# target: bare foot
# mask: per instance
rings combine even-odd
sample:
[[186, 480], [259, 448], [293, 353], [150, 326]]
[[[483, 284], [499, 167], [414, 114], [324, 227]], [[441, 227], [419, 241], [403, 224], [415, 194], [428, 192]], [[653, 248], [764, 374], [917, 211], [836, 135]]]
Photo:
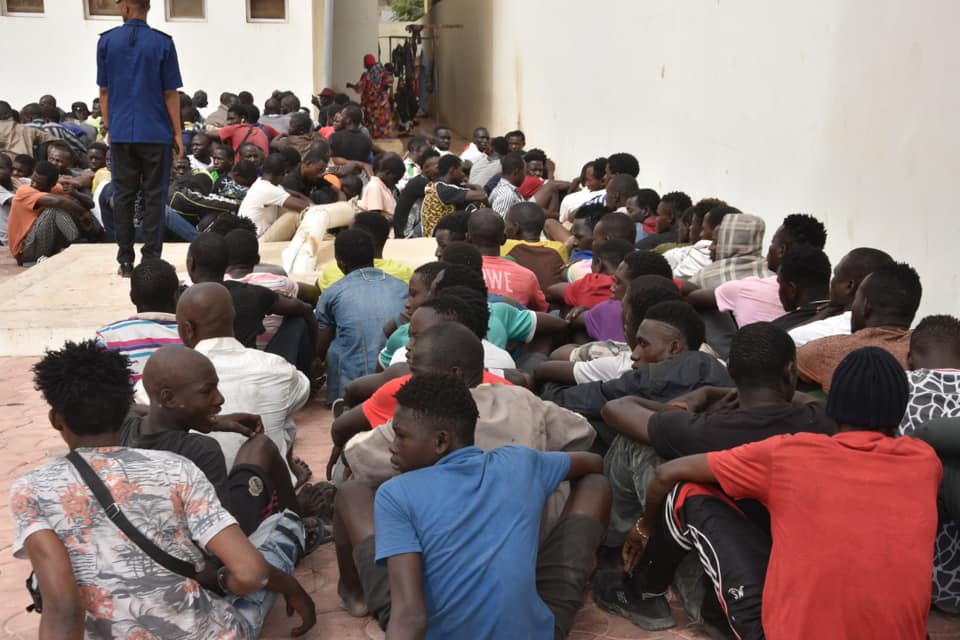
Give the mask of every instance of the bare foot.
[[359, 618], [368, 616], [369, 612], [362, 593], [350, 593], [348, 589], [344, 586], [342, 581], [338, 581], [337, 590], [341, 599], [340, 605], [350, 616]]
[[290, 460], [290, 468], [296, 479], [294, 490], [296, 490], [303, 486], [312, 476], [312, 471], [308, 465], [299, 457], [292, 457]]

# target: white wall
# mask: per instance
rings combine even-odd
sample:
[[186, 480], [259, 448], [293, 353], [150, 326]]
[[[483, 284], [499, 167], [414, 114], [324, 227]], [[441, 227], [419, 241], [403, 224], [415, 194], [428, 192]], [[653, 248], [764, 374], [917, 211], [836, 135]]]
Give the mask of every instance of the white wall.
[[432, 10], [429, 21], [465, 25], [463, 30], [441, 30], [439, 87], [442, 116], [462, 133], [484, 124], [499, 134], [519, 126], [527, 133], [528, 147], [541, 146], [556, 161], [561, 174], [572, 177], [590, 157], [628, 150], [641, 159], [640, 183], [663, 192], [680, 188], [696, 198], [715, 195], [768, 221], [768, 240], [781, 217], [799, 211], [815, 214], [829, 227], [828, 252], [834, 262], [854, 246], [876, 246], [917, 267], [926, 289], [920, 315], [935, 312], [960, 313], [957, 291], [960, 271], [953, 263], [960, 224], [952, 207], [952, 182], [960, 173], [960, 86], [956, 84], [960, 47], [954, 28], [960, 23], [960, 2], [933, 0], [919, 4], [903, 0], [839, 0], [801, 3], [788, 0], [628, 0], [585, 3], [581, 0], [445, 0]]
[[[323, 0], [288, 0], [288, 21], [280, 23], [247, 23], [243, 0], [206, 0], [207, 17], [205, 21], [165, 21], [163, 0], [155, 0], [147, 20], [152, 26], [173, 36], [178, 52], [185, 91], [191, 94], [201, 88], [207, 90], [211, 103], [216, 106], [220, 92], [249, 90], [260, 108], [274, 88], [294, 90], [306, 107], [313, 89], [313, 5], [322, 12]], [[96, 74], [96, 46], [99, 33], [121, 24], [119, 19], [84, 19], [84, 0], [46, 0], [46, 13], [41, 17], [0, 17], [0, 52], [6, 79], [0, 90], [0, 98], [19, 108], [46, 93], [55, 95], [61, 108], [69, 109], [71, 101], [82, 100], [88, 103], [97, 95]]]
[[356, 83], [364, 71], [363, 56], [368, 53], [376, 54], [380, 12], [377, 0], [334, 0], [334, 33], [333, 88], [346, 93], [354, 100], [359, 100], [359, 94], [346, 88], [346, 83]]

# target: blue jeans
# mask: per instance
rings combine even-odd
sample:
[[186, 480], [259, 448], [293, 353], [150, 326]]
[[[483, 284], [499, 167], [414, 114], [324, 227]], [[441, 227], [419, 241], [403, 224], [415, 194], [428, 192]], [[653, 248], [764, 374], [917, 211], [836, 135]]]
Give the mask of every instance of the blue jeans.
[[[169, 207], [165, 207], [164, 216], [164, 227], [185, 242], [191, 242], [198, 234], [197, 229], [189, 222]], [[114, 193], [111, 182], [102, 190], [100, 198], [101, 215], [106, 239], [111, 242], [116, 241], [116, 229], [114, 211], [110, 201]], [[142, 228], [138, 226], [134, 228], [134, 242], [143, 242], [143, 235]]]
[[[286, 509], [284, 512], [275, 514], [263, 521], [250, 537], [250, 541], [264, 557], [268, 564], [282, 572], [291, 575], [304, 547], [305, 537], [302, 521], [295, 513]], [[237, 612], [249, 626], [249, 638], [259, 638], [265, 620], [276, 598], [275, 592], [264, 589], [248, 595], [234, 599], [232, 603]]]

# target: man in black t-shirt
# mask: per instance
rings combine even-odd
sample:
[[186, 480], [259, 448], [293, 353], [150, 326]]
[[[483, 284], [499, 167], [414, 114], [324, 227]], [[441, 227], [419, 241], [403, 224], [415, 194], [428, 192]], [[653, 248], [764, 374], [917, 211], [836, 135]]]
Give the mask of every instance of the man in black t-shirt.
[[646, 491], [655, 469], [663, 460], [727, 449], [773, 436], [801, 432], [833, 434], [837, 427], [820, 402], [796, 391], [797, 370], [795, 346], [788, 333], [771, 323], [761, 322], [742, 327], [732, 339], [728, 364], [729, 373], [736, 384], [735, 388], [704, 387], [664, 404], [637, 397], [624, 397], [607, 403], [602, 410], [603, 421], [619, 433], [606, 455], [604, 467], [614, 492], [611, 520], [605, 544], [619, 547], [630, 528], [642, 514]]
[[307, 324], [307, 338], [312, 344], [316, 344], [317, 325], [315, 316], [310, 306], [292, 297], [282, 296], [267, 288], [231, 280], [223, 281], [229, 260], [228, 248], [224, 237], [214, 233], [201, 233], [191, 242], [186, 260], [189, 277], [193, 283], [214, 282], [221, 284], [231, 293], [236, 314], [234, 324], [235, 337], [247, 348], [256, 348], [256, 335], [264, 332], [263, 319], [269, 314], [302, 318]]
[[349, 105], [343, 111], [343, 121], [344, 127], [330, 136], [330, 144], [333, 157], [351, 161], [370, 163], [373, 150], [373, 143], [371, 139], [361, 128], [363, 117], [363, 112], [361, 108], [355, 105]]
[[317, 204], [327, 204], [335, 202], [340, 198], [336, 188], [323, 177], [327, 171], [330, 155], [329, 145], [323, 140], [318, 140], [311, 147], [300, 163], [286, 174], [280, 184], [286, 190], [304, 195]]
[[[128, 447], [169, 451], [187, 458], [201, 470], [214, 487], [222, 504], [237, 520], [244, 533], [250, 535], [264, 518], [276, 511], [288, 508], [305, 516], [296, 497], [287, 468], [278, 448], [263, 432], [259, 417], [251, 414], [217, 415], [224, 400], [218, 389], [218, 378], [214, 366], [206, 356], [187, 347], [172, 345], [157, 350], [150, 358], [144, 368], [142, 382], [150, 401], [149, 411], [146, 416], [132, 414], [124, 421], [120, 444]], [[239, 449], [231, 469], [227, 470], [224, 455], [218, 441], [203, 434], [212, 431], [225, 431], [239, 433], [249, 438]]]
[[777, 326], [787, 331], [810, 321], [815, 317], [819, 310], [830, 302], [830, 281], [832, 273], [829, 259], [822, 250], [812, 246], [800, 245], [788, 249], [781, 260], [777, 275], [779, 299], [786, 313], [772, 321]]

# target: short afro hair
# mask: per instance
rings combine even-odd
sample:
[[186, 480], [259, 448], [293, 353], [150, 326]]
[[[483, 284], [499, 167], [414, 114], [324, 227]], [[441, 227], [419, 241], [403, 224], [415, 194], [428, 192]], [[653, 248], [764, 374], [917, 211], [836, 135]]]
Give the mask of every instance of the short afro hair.
[[910, 348], [911, 353], [930, 354], [937, 352], [945, 352], [956, 358], [960, 358], [960, 320], [950, 315], [933, 315], [923, 318], [913, 331], [911, 335]]
[[176, 269], [169, 263], [159, 258], [146, 258], [134, 268], [131, 276], [130, 291], [130, 297], [139, 312], [163, 311], [175, 308], [177, 294], [180, 284]]
[[462, 166], [462, 160], [455, 154], [450, 153], [440, 157], [438, 164], [438, 171], [440, 176], [445, 176], [452, 170]]
[[221, 236], [225, 236], [230, 232], [236, 229], [243, 229], [248, 230], [256, 234], [256, 225], [251, 219], [237, 215], [233, 213], [226, 212], [218, 215], [214, 222], [205, 230]]
[[524, 159], [522, 154], [518, 152], [512, 152], [505, 155], [501, 158], [501, 165], [502, 175], [506, 176], [511, 174], [517, 170], [525, 167]]
[[785, 330], [770, 322], [757, 322], [742, 327], [736, 332], [731, 341], [728, 362], [728, 370], [738, 388], [768, 388], [781, 380], [783, 372], [787, 366], [796, 361], [796, 347], [794, 341]]
[[391, 227], [390, 223], [385, 216], [383, 212], [377, 211], [365, 211], [356, 213], [351, 228], [358, 229], [367, 232], [373, 239], [377, 247], [382, 249], [388, 240]]
[[443, 290], [441, 294], [433, 297], [424, 302], [420, 308], [431, 308], [439, 315], [447, 319], [455, 321], [465, 326], [480, 340], [484, 339], [487, 333], [490, 313], [486, 298], [472, 289], [460, 286], [456, 286]]
[[398, 406], [412, 411], [417, 418], [416, 425], [433, 431], [450, 430], [462, 444], [473, 445], [477, 420], [479, 416], [476, 404], [469, 390], [461, 379], [452, 375], [430, 374], [422, 374], [411, 377], [395, 394]]
[[634, 244], [618, 238], [613, 238], [603, 244], [599, 250], [594, 251], [594, 257], [600, 260], [601, 262], [611, 266], [615, 269], [626, 257], [635, 252]]
[[420, 277], [428, 288], [432, 285], [437, 276], [442, 272], [446, 265], [445, 263], [438, 261], [428, 262], [421, 265], [414, 270], [413, 275], [416, 275]]
[[464, 241], [455, 241], [450, 243], [445, 247], [442, 257], [443, 262], [447, 264], [465, 266], [479, 273], [482, 272], [483, 258], [478, 249], [473, 245]]
[[229, 264], [229, 256], [226, 242], [224, 237], [214, 233], [199, 233], [191, 242], [188, 249], [188, 260], [192, 260], [195, 268], [210, 274], [220, 274], [221, 278]]
[[628, 153], [623, 152], [611, 154], [607, 158], [607, 168], [611, 174], [625, 174], [636, 178], [639, 174], [639, 163], [636, 157]]
[[509, 146], [506, 137], [500, 136], [490, 139], [490, 145], [491, 149], [500, 156], [503, 156], [509, 153]]
[[705, 325], [699, 314], [688, 302], [682, 301], [675, 301], [661, 302], [650, 307], [647, 311], [644, 320], [656, 321], [669, 325], [684, 336], [687, 348], [692, 351], [697, 351], [705, 340]]
[[438, 275], [434, 282], [434, 289], [437, 294], [444, 289], [455, 286], [463, 286], [472, 289], [487, 297], [487, 287], [481, 271], [461, 264], [457, 264], [445, 263], [445, 267], [442, 273]]
[[121, 353], [108, 350], [98, 345], [91, 339], [78, 343], [67, 341], [60, 350], [50, 351], [32, 368], [35, 388], [40, 391], [51, 408], [64, 419], [72, 432], [83, 436], [95, 435], [119, 431], [133, 399], [133, 390], [130, 380], [131, 372], [128, 359]]
[[344, 271], [367, 267], [373, 265], [375, 252], [374, 241], [370, 233], [359, 229], [349, 228], [337, 234], [334, 243], [334, 251], [336, 260]]
[[256, 265], [259, 261], [259, 243], [256, 234], [246, 229], [236, 229], [225, 235], [225, 240], [227, 245], [229, 265], [252, 267]]
[[622, 259], [627, 268], [629, 277], [632, 280], [641, 276], [648, 275], [656, 275], [672, 281], [673, 275], [670, 265], [666, 258], [660, 254], [649, 250], [639, 251], [628, 254]]
[[467, 232], [469, 220], [471, 213], [464, 210], [459, 210], [446, 215], [441, 218], [435, 226], [433, 235], [436, 236], [437, 232], [441, 230], [448, 230], [452, 236], [458, 236], [459, 241], [465, 239]]
[[669, 204], [673, 209], [675, 216], [679, 217], [684, 212], [693, 206], [692, 200], [686, 193], [678, 191], [666, 193], [661, 197], [660, 202]]
[[784, 255], [780, 265], [779, 272], [780, 278], [784, 281], [797, 284], [801, 288], [806, 289], [821, 288], [826, 290], [829, 286], [832, 270], [829, 259], [823, 251], [811, 245], [801, 244], [790, 248]]
[[783, 221], [782, 228], [789, 236], [791, 246], [798, 245], [808, 245], [822, 250], [826, 244], [827, 233], [825, 225], [812, 215], [798, 213], [789, 215]]
[[912, 323], [922, 298], [922, 286], [918, 273], [907, 263], [893, 263], [879, 268], [871, 273], [860, 286], [863, 295], [874, 309], [883, 313], [895, 316], [908, 325]]
[[598, 202], [596, 203], [589, 203], [582, 206], [577, 209], [574, 215], [575, 220], [583, 220], [591, 230], [594, 228], [601, 218], [608, 214], [608, 210], [604, 204]]
[[651, 307], [662, 302], [682, 300], [680, 292], [673, 280], [656, 275], [644, 275], [631, 280], [627, 294], [622, 303], [629, 308], [630, 313], [637, 324], [642, 321]]

